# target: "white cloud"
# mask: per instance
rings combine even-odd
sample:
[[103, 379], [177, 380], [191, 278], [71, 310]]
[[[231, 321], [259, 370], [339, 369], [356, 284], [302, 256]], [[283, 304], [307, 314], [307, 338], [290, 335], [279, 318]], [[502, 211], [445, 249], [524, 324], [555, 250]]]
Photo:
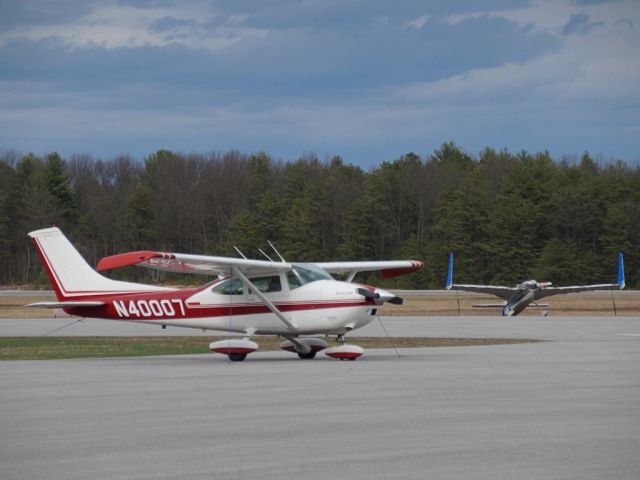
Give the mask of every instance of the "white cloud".
[[571, 0], [536, 0], [528, 6], [524, 8], [506, 10], [494, 12], [491, 15], [513, 21], [522, 26], [532, 25], [535, 29], [555, 32], [559, 33], [569, 20], [572, 14], [583, 10], [582, 7], [576, 7]]
[[[160, 47], [172, 44], [180, 44], [194, 48], [204, 48], [214, 51], [226, 48], [246, 38], [267, 36], [268, 31], [243, 26], [246, 15], [239, 14], [223, 18], [206, 3], [178, 3], [174, 6], [162, 6], [151, 8], [141, 8], [113, 3], [98, 7], [87, 15], [66, 24], [19, 26], [0, 33], [0, 48], [14, 41], [27, 41], [31, 42], [50, 41], [59, 42], [71, 48], [103, 47], [108, 49], [152, 46]], [[178, 20], [170, 27], [159, 31], [152, 27], [155, 23], [168, 18]]]
[[531, 26], [536, 29], [549, 32], [560, 33], [565, 26], [570, 20], [572, 15], [583, 14], [588, 14], [591, 20], [595, 22], [602, 21], [611, 26], [620, 20], [629, 20], [629, 14], [637, 18], [640, 11], [637, 0], [623, 0], [616, 2], [608, 2], [599, 4], [579, 5], [573, 0], [534, 0], [528, 6], [496, 11], [484, 10], [469, 12], [447, 16], [445, 20], [451, 24], [457, 24], [463, 21], [485, 16], [500, 18], [513, 21], [523, 27]]
[[407, 25], [418, 30], [422, 28], [426, 23], [429, 20], [430, 16], [428, 15], [423, 15], [419, 17], [418, 17], [413, 20], [408, 22]]
[[571, 0], [534, 0], [531, 4], [525, 7], [519, 7], [512, 9], [495, 11], [487, 10], [481, 10], [473, 12], [466, 12], [447, 16], [444, 20], [451, 24], [455, 25], [468, 20], [484, 17], [491, 17], [500, 18], [513, 21], [524, 27], [532, 25], [538, 30], [553, 31], [560, 31], [569, 19], [571, 14], [576, 12], [576, 7]]
[[[492, 101], [506, 90], [519, 91], [527, 95], [534, 94], [552, 100], [638, 98], [640, 81], [640, 63], [637, 59], [637, 47], [640, 43], [640, 30], [629, 26], [640, 25], [640, 9], [629, 8], [632, 4], [625, 2], [604, 5], [577, 6], [569, 2], [550, 2], [541, 0], [528, 7], [517, 10], [475, 13], [449, 20], [457, 21], [481, 15], [499, 16], [524, 24], [534, 24], [536, 29], [553, 29], [562, 41], [560, 49], [532, 59], [524, 63], [511, 63], [490, 68], [473, 69], [463, 74], [432, 82], [410, 85], [398, 89], [398, 98], [417, 101], [433, 101], [444, 98], [448, 101], [457, 97], [481, 99], [486, 96]], [[584, 34], [562, 36], [560, 32], [572, 15], [583, 10], [587, 11], [591, 22], [598, 22], [599, 26]]]

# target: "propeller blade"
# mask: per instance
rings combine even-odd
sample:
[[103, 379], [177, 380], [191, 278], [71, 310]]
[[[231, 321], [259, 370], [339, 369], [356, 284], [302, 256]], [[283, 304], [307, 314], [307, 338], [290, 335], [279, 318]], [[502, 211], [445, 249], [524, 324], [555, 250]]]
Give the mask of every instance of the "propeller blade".
[[389, 300], [388, 301], [389, 303], [397, 305], [402, 305], [404, 301], [402, 297], [401, 297], [396, 296]]
[[356, 292], [366, 298], [374, 299], [375, 304], [380, 305], [386, 302], [398, 305], [402, 305], [404, 300], [400, 297], [393, 295], [389, 292], [377, 289], [374, 291], [361, 287], [356, 289]]
[[365, 288], [360, 287], [356, 289], [356, 292], [366, 298], [370, 298], [375, 299], [379, 298], [379, 294], [377, 294]]

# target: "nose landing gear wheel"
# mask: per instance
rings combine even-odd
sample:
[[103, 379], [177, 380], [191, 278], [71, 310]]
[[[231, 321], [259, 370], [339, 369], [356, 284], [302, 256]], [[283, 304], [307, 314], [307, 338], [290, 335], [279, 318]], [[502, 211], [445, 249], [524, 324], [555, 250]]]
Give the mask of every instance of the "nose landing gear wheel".
[[327, 343], [323, 339], [315, 337], [292, 337], [294, 338], [289, 338], [280, 345], [280, 348], [289, 352], [296, 353], [300, 359], [312, 359], [316, 357], [317, 352], [323, 350], [327, 347]]

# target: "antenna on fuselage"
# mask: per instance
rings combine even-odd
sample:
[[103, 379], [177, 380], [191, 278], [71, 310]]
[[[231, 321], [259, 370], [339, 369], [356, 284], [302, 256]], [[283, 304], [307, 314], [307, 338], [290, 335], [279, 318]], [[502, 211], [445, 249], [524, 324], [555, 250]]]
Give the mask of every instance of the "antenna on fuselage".
[[273, 261], [262, 249], [258, 249], [261, 254], [266, 257], [269, 261], [273, 263]]
[[277, 255], [280, 258], [281, 262], [286, 263], [286, 261], [278, 251], [275, 247], [272, 242], [268, 240], [269, 241], [267, 241], [270, 246]]
[[234, 245], [233, 247], [236, 251], [243, 259], [247, 259], [247, 258], [239, 249], [239, 248]]

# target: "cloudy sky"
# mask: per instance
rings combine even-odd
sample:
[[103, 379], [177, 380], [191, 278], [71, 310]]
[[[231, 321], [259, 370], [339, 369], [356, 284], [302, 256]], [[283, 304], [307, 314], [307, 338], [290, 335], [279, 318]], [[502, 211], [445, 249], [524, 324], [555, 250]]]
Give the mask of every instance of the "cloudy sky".
[[0, 148], [40, 154], [56, 150], [62, 154], [84, 153], [107, 159], [124, 152], [140, 158], [161, 148], [198, 153], [236, 149], [247, 153], [263, 150], [286, 161], [314, 152], [322, 159], [338, 153], [347, 161], [369, 167], [411, 151], [425, 156], [450, 139], [474, 155], [486, 146], [536, 152], [549, 149], [553, 156], [590, 154], [640, 162], [640, 1], [558, 0], [397, 0], [231, 0], [209, 1], [173, 0], [0, 0]]

